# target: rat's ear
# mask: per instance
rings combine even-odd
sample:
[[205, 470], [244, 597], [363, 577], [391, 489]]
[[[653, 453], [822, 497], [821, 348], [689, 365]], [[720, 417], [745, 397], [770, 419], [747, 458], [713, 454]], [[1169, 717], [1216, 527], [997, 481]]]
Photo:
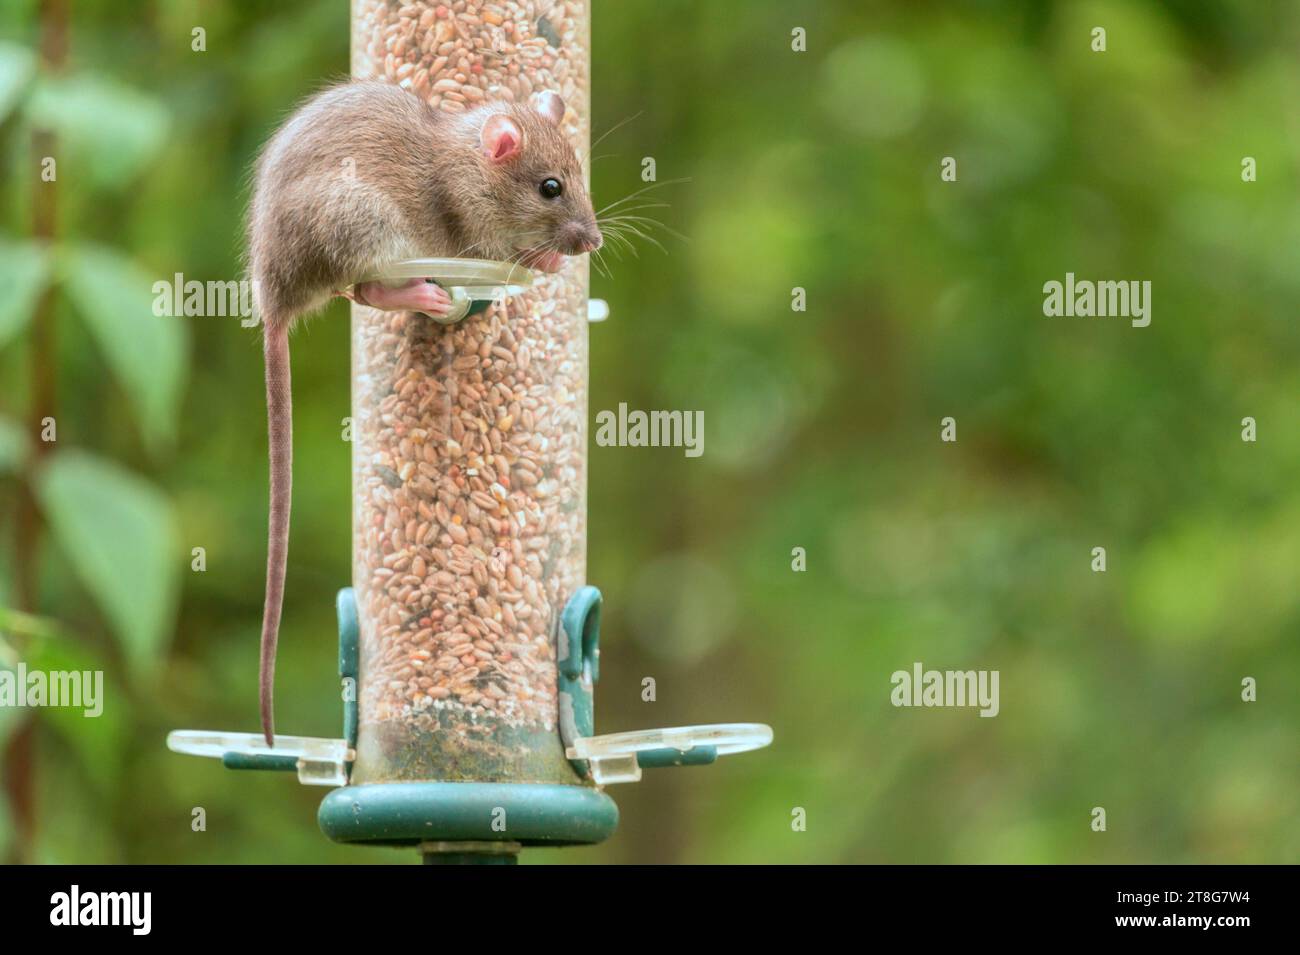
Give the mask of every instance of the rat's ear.
[[482, 151], [486, 158], [493, 163], [500, 163], [511, 159], [518, 155], [522, 146], [522, 132], [514, 120], [504, 114], [495, 114], [488, 118], [482, 128], [480, 136]]
[[559, 95], [552, 91], [543, 91], [534, 95], [532, 102], [534, 109], [553, 124], [559, 125], [566, 111], [565, 103]]

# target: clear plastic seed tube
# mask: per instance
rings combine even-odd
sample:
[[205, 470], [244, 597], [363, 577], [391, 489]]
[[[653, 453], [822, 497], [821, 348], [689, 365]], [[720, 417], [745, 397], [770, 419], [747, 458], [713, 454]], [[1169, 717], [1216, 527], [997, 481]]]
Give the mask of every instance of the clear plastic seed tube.
[[[554, 633], [564, 603], [586, 578], [587, 262], [575, 258], [525, 292], [447, 327], [418, 314], [352, 308], [353, 574], [361, 626], [360, 724], [353, 783], [413, 780], [577, 782], [558, 738]], [[399, 84], [437, 108], [458, 113], [486, 102], [524, 101], [537, 90], [556, 90], [569, 108], [563, 124], [576, 148], [589, 144], [589, 14], [586, 2], [398, 2], [353, 0], [352, 75]]]

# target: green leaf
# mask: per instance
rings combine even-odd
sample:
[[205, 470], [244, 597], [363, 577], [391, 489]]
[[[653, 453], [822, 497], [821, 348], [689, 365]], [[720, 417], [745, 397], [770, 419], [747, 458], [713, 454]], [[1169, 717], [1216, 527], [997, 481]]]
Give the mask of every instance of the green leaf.
[[148, 676], [161, 658], [172, 623], [181, 567], [176, 555], [176, 524], [170, 503], [156, 488], [113, 463], [72, 449], [51, 455], [37, 478], [37, 495], [62, 551], [74, 571], [101, 608], [117, 636], [131, 669], [139, 676]]
[[31, 319], [38, 299], [48, 280], [50, 265], [48, 250], [42, 243], [32, 242], [16, 243], [0, 241], [0, 287], [6, 291], [0, 299], [0, 347], [22, 332]]
[[26, 459], [28, 451], [28, 440], [21, 426], [10, 419], [0, 416], [0, 474], [15, 472], [20, 469]]
[[111, 670], [105, 661], [90, 648], [65, 636], [38, 640], [25, 655], [27, 672], [40, 671], [47, 673], [74, 672], [98, 674], [96, 716], [87, 716], [87, 707], [78, 708], [49, 706], [38, 711], [43, 724], [53, 728], [77, 755], [82, 766], [101, 791], [106, 793], [112, 791], [116, 777], [120, 774], [122, 755], [127, 739], [126, 724], [131, 705], [122, 688], [107, 678]]
[[0, 666], [5, 662], [5, 654], [11, 649], [4, 639], [6, 634], [20, 634], [27, 637], [36, 637], [47, 639], [67, 637], [57, 620], [23, 612], [0, 605]]
[[35, 55], [25, 47], [10, 43], [0, 43], [0, 122], [8, 115], [20, 97], [24, 88], [35, 71]]
[[38, 80], [26, 109], [31, 124], [56, 132], [61, 144], [60, 172], [67, 175], [70, 168], [77, 181], [104, 188], [121, 186], [154, 158], [165, 142], [170, 121], [168, 111], [157, 99], [103, 77], [87, 74], [45, 78]]
[[154, 315], [151, 279], [135, 264], [117, 251], [100, 246], [74, 245], [59, 257], [59, 279], [65, 291], [77, 306], [113, 372], [135, 406], [143, 434], [153, 448], [169, 442], [173, 438], [184, 379], [188, 333], [182, 319]]

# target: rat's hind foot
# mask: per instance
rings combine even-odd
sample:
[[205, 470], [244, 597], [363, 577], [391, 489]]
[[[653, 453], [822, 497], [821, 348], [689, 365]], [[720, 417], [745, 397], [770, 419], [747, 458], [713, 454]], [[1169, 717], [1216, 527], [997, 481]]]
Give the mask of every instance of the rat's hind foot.
[[451, 297], [443, 288], [424, 279], [414, 278], [399, 287], [389, 287], [378, 281], [367, 282], [356, 285], [354, 293], [357, 301], [370, 307], [382, 310], [421, 312], [431, 316], [444, 316], [449, 313], [452, 303]]

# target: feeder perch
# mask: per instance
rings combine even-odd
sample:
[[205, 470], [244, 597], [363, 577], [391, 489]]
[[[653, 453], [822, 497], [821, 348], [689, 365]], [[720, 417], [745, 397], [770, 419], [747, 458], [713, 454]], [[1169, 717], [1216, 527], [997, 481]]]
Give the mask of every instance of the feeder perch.
[[[277, 737], [273, 749], [257, 734], [178, 731], [167, 738], [173, 751], [220, 759], [230, 769], [296, 772], [301, 783], [332, 787], [317, 812], [320, 829], [336, 842], [415, 847], [428, 863], [512, 862], [523, 847], [598, 843], [615, 831], [619, 811], [604, 786], [638, 780], [645, 769], [710, 764], [723, 755], [768, 745], [772, 730], [759, 724], [727, 724], [595, 735], [594, 688], [599, 676], [600, 593], [586, 578], [588, 332], [610, 313], [605, 302], [589, 298], [586, 258], [568, 259], [556, 273], [537, 274], [515, 263], [453, 258], [422, 258], [390, 263], [364, 279], [399, 284], [421, 277], [446, 288], [456, 308], [441, 318], [352, 306], [353, 585], [338, 594], [339, 664], [344, 700], [341, 738]], [[589, 6], [582, 0], [553, 5], [545, 14], [504, 25], [496, 4], [467, 0], [453, 18], [442, 3], [352, 0], [352, 73], [355, 79], [396, 83], [449, 113], [499, 101], [525, 107], [535, 91], [556, 91], [567, 107], [557, 122], [580, 155], [590, 150]]]
[[473, 259], [437, 258], [418, 258], [395, 262], [383, 268], [382, 275], [368, 276], [364, 281], [377, 280], [396, 287], [413, 278], [422, 278], [445, 289], [452, 298], [452, 308], [446, 316], [427, 316], [440, 324], [452, 326], [470, 315], [482, 313], [494, 302], [500, 302], [519, 294], [533, 285], [535, 276], [532, 271], [515, 263]]
[[277, 735], [274, 749], [258, 734], [182, 730], [169, 733], [167, 744], [174, 752], [220, 759], [227, 769], [296, 772], [301, 784], [338, 787], [322, 801], [317, 820], [324, 834], [338, 842], [417, 847], [429, 863], [509, 863], [523, 846], [560, 846], [601, 842], [614, 832], [618, 818], [617, 806], [600, 788], [607, 784], [639, 781], [643, 769], [710, 764], [719, 756], [767, 746], [773, 731], [763, 724], [726, 724], [648, 730], [593, 736], [593, 686], [598, 674], [600, 593], [588, 585], [570, 599], [561, 618], [559, 645], [568, 648], [560, 664], [560, 733], [577, 774], [574, 785], [501, 782], [428, 781], [349, 785], [361, 716], [355, 695], [359, 672], [359, 626], [353, 589], [347, 588], [338, 593], [339, 670], [344, 696], [342, 739]]

